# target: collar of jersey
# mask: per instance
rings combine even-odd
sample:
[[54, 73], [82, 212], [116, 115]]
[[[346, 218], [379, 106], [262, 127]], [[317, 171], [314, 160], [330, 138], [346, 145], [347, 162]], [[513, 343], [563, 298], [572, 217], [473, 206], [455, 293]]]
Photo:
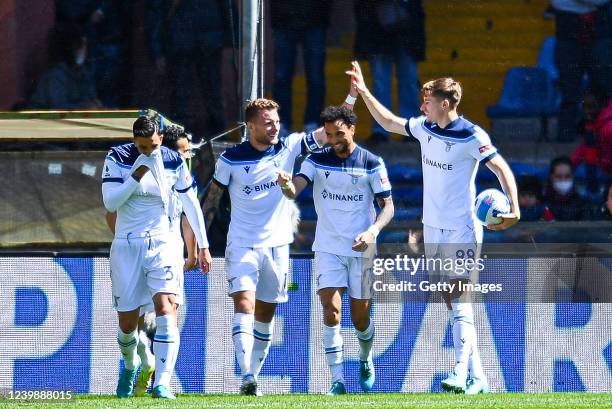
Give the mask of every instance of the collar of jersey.
[[453, 129], [464, 123], [465, 119], [461, 116], [448, 124], [446, 128], [440, 128], [436, 122], [430, 123], [423, 121], [421, 124], [422, 129], [429, 135], [441, 140], [462, 143], [467, 143], [476, 137], [472, 130], [466, 128], [462, 129]]
[[238, 147], [242, 147], [243, 149], [247, 151], [247, 157], [253, 157], [253, 159], [247, 160], [237, 160], [239, 161], [228, 159], [223, 153], [220, 157], [223, 161], [231, 165], [255, 164], [264, 161], [271, 160], [276, 157], [280, 155], [285, 152], [284, 145], [280, 140], [278, 143], [279, 147], [277, 152], [275, 148], [277, 146], [272, 144], [268, 149], [264, 151], [260, 151], [254, 148], [250, 143], [251, 142], [245, 141], [243, 147], [239, 145]]
[[[364, 167], [349, 167], [335, 166], [325, 165], [318, 163], [313, 160], [309, 156], [305, 160], [309, 161], [316, 168], [327, 170], [347, 173], [352, 174], [370, 174], [376, 172], [381, 166], [377, 166], [369, 170]], [[325, 153], [341, 161], [345, 162], [350, 159], [354, 159], [359, 153], [362, 149], [357, 145], [353, 152], [345, 159], [340, 158], [336, 155], [335, 151], [331, 148]]]

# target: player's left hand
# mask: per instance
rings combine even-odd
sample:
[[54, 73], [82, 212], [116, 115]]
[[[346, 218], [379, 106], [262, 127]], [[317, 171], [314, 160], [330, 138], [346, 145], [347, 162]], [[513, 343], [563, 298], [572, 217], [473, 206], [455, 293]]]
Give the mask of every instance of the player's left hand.
[[374, 243], [375, 239], [374, 235], [369, 231], [366, 230], [358, 235], [355, 239], [352, 248], [353, 251], [361, 252], [365, 251], [368, 247], [369, 243]]
[[203, 273], [206, 274], [210, 272], [211, 264], [212, 266], [212, 258], [210, 252], [208, 248], [204, 248], [206, 249], [201, 249], [199, 250], [198, 259], [199, 265]]
[[512, 212], [513, 213], [501, 214], [497, 216], [502, 218], [502, 222], [498, 224], [490, 224], [486, 226], [488, 230], [499, 231], [504, 230], [509, 228], [519, 222], [520, 216]]

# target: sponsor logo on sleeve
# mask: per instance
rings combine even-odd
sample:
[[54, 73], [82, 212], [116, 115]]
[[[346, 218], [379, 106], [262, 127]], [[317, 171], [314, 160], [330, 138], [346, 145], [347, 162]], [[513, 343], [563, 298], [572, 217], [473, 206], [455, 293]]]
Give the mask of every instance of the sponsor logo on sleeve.
[[491, 145], [489, 144], [485, 145], [484, 145], [479, 148], [479, 152], [482, 154], [492, 149]]

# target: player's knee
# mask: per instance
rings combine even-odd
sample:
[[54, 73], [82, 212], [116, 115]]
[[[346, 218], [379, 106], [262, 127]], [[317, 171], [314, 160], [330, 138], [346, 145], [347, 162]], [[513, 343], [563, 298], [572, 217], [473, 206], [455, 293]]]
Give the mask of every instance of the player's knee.
[[364, 315], [362, 316], [353, 316], [352, 319], [353, 324], [355, 328], [359, 331], [364, 331], [368, 328], [370, 323], [370, 319], [369, 315]]
[[328, 305], [323, 307], [323, 312], [325, 324], [329, 326], [334, 326], [339, 324], [340, 323], [341, 315], [340, 309], [339, 309], [333, 305]]
[[242, 299], [235, 302], [235, 312], [238, 313], [253, 314], [254, 312], [254, 306], [252, 302], [250, 300], [246, 299]]
[[136, 330], [138, 326], [138, 322], [125, 319], [119, 321], [119, 326], [122, 332], [126, 334], [132, 333]]

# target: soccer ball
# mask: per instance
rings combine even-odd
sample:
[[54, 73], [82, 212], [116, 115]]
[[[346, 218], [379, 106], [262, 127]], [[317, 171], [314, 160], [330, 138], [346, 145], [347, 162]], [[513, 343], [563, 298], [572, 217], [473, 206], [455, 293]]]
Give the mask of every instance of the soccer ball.
[[510, 202], [506, 195], [497, 189], [488, 189], [481, 192], [476, 198], [474, 211], [477, 219], [484, 225], [497, 224], [501, 223], [502, 219], [496, 215], [501, 214], [509, 213], [511, 210]]

